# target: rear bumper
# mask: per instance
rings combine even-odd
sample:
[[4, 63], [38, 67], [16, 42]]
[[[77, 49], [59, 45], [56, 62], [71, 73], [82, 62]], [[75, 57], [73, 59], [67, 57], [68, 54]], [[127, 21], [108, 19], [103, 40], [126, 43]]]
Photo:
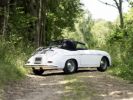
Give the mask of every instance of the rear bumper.
[[29, 68], [40, 69], [41, 68], [45, 70], [56, 69], [63, 69], [61, 68], [56, 67], [58, 66], [46, 65], [27, 65], [26, 63], [25, 68]]

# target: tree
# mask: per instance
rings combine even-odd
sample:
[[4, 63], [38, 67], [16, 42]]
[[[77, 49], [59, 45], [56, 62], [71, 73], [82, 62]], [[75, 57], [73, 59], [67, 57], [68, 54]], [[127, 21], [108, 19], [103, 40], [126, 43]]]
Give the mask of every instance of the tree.
[[6, 33], [7, 23], [8, 23], [9, 9], [9, 0], [0, 0], [0, 34], [4, 37]]
[[26, 0], [27, 3], [26, 3], [25, 7], [27, 12], [32, 13], [30, 14], [34, 16], [38, 19], [37, 20], [35, 23], [34, 30], [36, 27], [36, 32], [35, 30], [36, 35], [35, 37], [39, 38], [36, 41], [39, 47], [39, 45], [41, 45], [48, 44], [48, 43], [51, 39], [55, 39], [62, 38], [62, 30], [65, 28], [69, 28], [70, 30], [74, 29], [74, 22], [76, 21], [76, 17], [79, 16], [81, 11], [82, 11], [81, 8], [80, 0], [73, 0], [75, 1], [69, 0], [30, 0], [33, 2], [29, 2], [29, 0]]
[[[120, 27], [123, 28], [124, 26], [124, 21], [122, 7], [124, 5], [122, 5], [124, 1], [124, 0], [113, 0], [113, 2], [116, 4], [111, 4], [107, 2], [104, 2], [100, 0], [97, 0], [100, 2], [107, 5], [114, 7], [118, 10], [119, 14], [120, 22]], [[127, 0], [125, 0], [125, 1], [129, 1]]]
[[92, 48], [95, 46], [95, 40], [93, 36], [93, 32], [92, 34], [91, 30], [94, 24], [94, 20], [93, 22], [91, 15], [89, 11], [87, 11], [86, 16], [88, 17], [83, 17], [80, 21], [78, 25], [79, 31], [81, 33], [83, 40], [87, 45], [87, 47]]
[[[81, 7], [80, 0], [73, 0], [75, 1], [69, 0], [0, 0], [0, 8], [1, 6], [0, 13], [0, 27], [2, 31], [1, 32], [0, 34], [4, 34], [6, 30], [7, 34], [8, 32], [8, 36], [6, 37], [10, 37], [10, 35], [18, 36], [23, 38], [27, 42], [34, 43], [38, 48], [38, 46], [47, 45], [51, 40], [56, 39], [62, 38], [62, 30], [66, 28], [67, 28], [70, 30], [74, 30], [74, 22], [75, 22], [77, 17], [80, 16], [80, 12], [82, 11]], [[4, 32], [3, 29], [5, 30]], [[9, 11], [10, 9], [10, 13]]]
[[80, 0], [58, 0], [58, 2], [54, 0], [48, 0], [46, 8], [46, 35], [47, 38], [46, 39], [47, 45], [49, 42], [49, 40], [53, 40], [63, 38], [62, 33], [63, 35], [63, 29], [68, 28], [66, 29], [73, 30], [74, 30], [74, 24], [77, 19], [76, 19], [79, 15], [80, 17], [80, 12], [82, 11], [81, 8]]
[[77, 19], [79, 20], [75, 22], [75, 31], [64, 30], [64, 35], [62, 35], [66, 38], [70, 38], [74, 40], [79, 41], [80, 40], [82, 42], [86, 43], [86, 46], [89, 48], [93, 48], [94, 47], [96, 42], [91, 31], [94, 24], [94, 22], [89, 11], [86, 11], [82, 13], [84, 14]]

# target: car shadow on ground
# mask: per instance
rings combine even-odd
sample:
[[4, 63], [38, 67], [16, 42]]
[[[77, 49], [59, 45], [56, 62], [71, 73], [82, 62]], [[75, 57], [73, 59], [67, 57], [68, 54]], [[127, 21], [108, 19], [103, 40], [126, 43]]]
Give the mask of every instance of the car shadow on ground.
[[92, 72], [97, 72], [97, 70], [96, 69], [90, 70], [91, 69], [87, 70], [84, 69], [80, 70], [79, 70], [75, 73], [70, 74], [66, 74], [61, 70], [57, 71], [59, 70], [56, 71], [52, 70], [47, 72], [47, 71], [43, 73], [42, 77], [43, 76], [52, 76], [57, 75], [55, 76], [60, 75], [70, 75], [79, 73]]

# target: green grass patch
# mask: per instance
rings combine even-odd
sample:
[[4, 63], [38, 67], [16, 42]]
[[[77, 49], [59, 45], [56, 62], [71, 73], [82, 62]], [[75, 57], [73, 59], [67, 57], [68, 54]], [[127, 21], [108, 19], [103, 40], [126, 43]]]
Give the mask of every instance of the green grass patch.
[[23, 46], [25, 45], [21, 43], [16, 46], [12, 42], [6, 41], [0, 41], [0, 48], [1, 46], [0, 51], [0, 88], [5, 84], [8, 82], [13, 81], [15, 81], [21, 79], [25, 76], [26, 71], [23, 67], [24, 64], [26, 59], [27, 59], [27, 56], [31, 50], [32, 50], [30, 46], [29, 47], [27, 46]]
[[69, 75], [65, 76], [65, 80], [63, 81], [66, 81], [65, 87], [63, 88], [65, 88], [64, 91], [65, 93], [63, 97], [62, 96], [63, 100], [91, 100], [91, 97], [95, 96], [97, 94], [90, 88], [89, 88], [87, 83], [80, 78], [82, 77], [79, 77], [75, 74], [71, 74], [73, 75]]
[[127, 80], [133, 82], [133, 66], [128, 66], [124, 65], [126, 66], [118, 66], [110, 68], [110, 70], [108, 72], [115, 76], [117, 76], [123, 78], [125, 80]]
[[25, 72], [24, 68], [23, 68], [20, 66], [16, 66], [8, 62], [0, 61], [0, 86], [2, 89], [2, 86], [8, 82], [13, 81], [15, 81], [23, 78], [24, 77], [26, 72]]

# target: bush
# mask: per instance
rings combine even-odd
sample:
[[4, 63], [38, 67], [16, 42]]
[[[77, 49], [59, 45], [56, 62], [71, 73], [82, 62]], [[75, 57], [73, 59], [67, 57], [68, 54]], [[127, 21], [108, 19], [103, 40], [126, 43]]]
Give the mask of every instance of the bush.
[[112, 35], [110, 37], [112, 38], [109, 38], [107, 42], [108, 50], [110, 53], [112, 57], [113, 65], [115, 66], [109, 71], [114, 75], [116, 75], [123, 78], [127, 80], [133, 81], [133, 76], [132, 78], [133, 74], [133, 36], [132, 32], [133, 34], [132, 30], [128, 29], [120, 30], [116, 29]]
[[32, 49], [30, 46], [24, 46], [24, 44], [23, 43], [19, 43], [19, 46], [18, 44], [16, 48], [15, 46], [12, 42], [6, 41], [2, 41], [1, 39], [0, 45], [1, 49], [0, 47], [0, 86], [4, 84], [6, 84], [6, 82], [13, 81], [20, 79], [24, 77], [26, 72], [24, 68], [23, 67], [24, 64], [26, 59], [27, 59], [27, 56]]

